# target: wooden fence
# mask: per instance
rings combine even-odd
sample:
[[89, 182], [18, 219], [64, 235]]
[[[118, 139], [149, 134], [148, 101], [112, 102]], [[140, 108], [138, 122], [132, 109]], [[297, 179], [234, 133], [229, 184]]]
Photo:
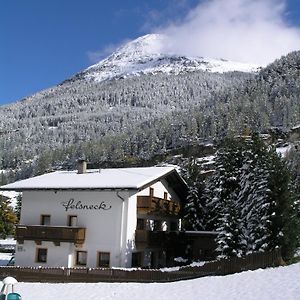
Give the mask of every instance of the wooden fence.
[[191, 267], [192, 266], [181, 267], [175, 270], [169, 271], [160, 270], [136, 269], [132, 270], [108, 268], [65, 268], [61, 267], [57, 268], [41, 267], [0, 267], [0, 279], [10, 276], [15, 277], [18, 281], [29, 282], [50, 282], [54, 283], [63, 282], [169, 282], [187, 279], [197, 278], [207, 276], [225, 275], [248, 270], [254, 270], [259, 268], [274, 267], [282, 264], [282, 259], [279, 249], [274, 251], [265, 253], [254, 253], [241, 258], [235, 258], [219, 260], [204, 263], [204, 265]]

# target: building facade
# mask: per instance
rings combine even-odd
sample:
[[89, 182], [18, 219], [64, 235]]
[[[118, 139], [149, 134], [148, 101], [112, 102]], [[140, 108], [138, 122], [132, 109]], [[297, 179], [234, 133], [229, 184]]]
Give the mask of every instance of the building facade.
[[16, 265], [23, 266], [33, 266], [98, 267], [154, 267], [165, 266], [172, 255], [171, 246], [164, 243], [170, 233], [179, 231], [180, 225], [180, 212], [186, 192], [186, 185], [175, 169], [170, 167], [131, 168], [117, 169], [87, 170], [83, 161], [79, 166], [78, 171], [59, 171], [17, 182], [1, 187], [2, 190], [23, 191], [20, 225], [16, 229], [17, 244], [16, 249]]

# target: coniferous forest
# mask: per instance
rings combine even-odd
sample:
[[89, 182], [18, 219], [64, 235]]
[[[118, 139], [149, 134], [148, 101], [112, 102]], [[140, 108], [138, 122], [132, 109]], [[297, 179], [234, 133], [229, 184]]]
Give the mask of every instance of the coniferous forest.
[[73, 166], [78, 157], [85, 155], [90, 162], [97, 163], [126, 159], [133, 157], [149, 158], [156, 154], [206, 140], [211, 141], [241, 133], [246, 126], [257, 132], [265, 132], [272, 127], [280, 127], [285, 131], [300, 123], [299, 97], [300, 91], [300, 52], [294, 52], [276, 61], [255, 75], [237, 72], [220, 74], [200, 71], [175, 75], [166, 74], [144, 75], [98, 82], [84, 79], [79, 74], [57, 86], [41, 92], [13, 104], [0, 107], [0, 125], [1, 131], [0, 150], [2, 169], [17, 170], [16, 178], [23, 178], [65, 165]]
[[184, 214], [184, 222], [186, 229], [215, 231], [219, 233], [216, 239], [218, 257], [223, 258], [234, 256], [240, 256], [254, 252], [268, 251], [280, 247], [284, 258], [292, 258], [299, 244], [300, 230], [300, 211], [299, 176], [295, 176], [294, 170], [276, 152], [275, 148], [268, 146], [256, 136], [240, 139], [227, 139], [223, 141], [216, 153], [215, 164], [215, 172], [205, 180], [199, 176], [200, 170], [193, 164], [189, 166], [190, 173], [188, 177], [191, 182]]

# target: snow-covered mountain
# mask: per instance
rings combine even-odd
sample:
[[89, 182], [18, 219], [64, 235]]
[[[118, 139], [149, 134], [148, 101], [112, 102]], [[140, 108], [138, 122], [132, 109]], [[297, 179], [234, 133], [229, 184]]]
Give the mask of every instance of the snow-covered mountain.
[[[271, 127], [281, 127], [286, 130], [300, 123], [299, 97], [300, 93], [300, 51], [294, 52], [276, 61], [257, 73], [225, 72], [230, 70], [249, 71], [255, 70], [255, 66], [234, 63], [226, 61], [183, 57], [164, 53], [163, 48], [164, 38], [159, 35], [146, 35], [122, 47], [106, 59], [57, 85], [37, 93], [10, 105], [0, 106], [0, 123], [1, 135], [0, 144], [1, 170], [20, 170], [20, 172], [9, 180], [15, 180], [43, 173], [49, 168], [65, 165], [70, 166], [84, 154], [90, 162], [111, 162], [136, 158], [148, 159], [154, 155], [203, 141], [221, 138], [228, 134], [240, 134], [245, 128], [245, 119], [248, 126], [259, 132], [266, 132]], [[111, 78], [115, 78], [123, 80], [107, 80]], [[14, 176], [9, 171], [6, 176]]]
[[148, 34], [130, 42], [119, 48], [115, 52], [105, 59], [83, 71], [81, 74], [84, 78], [94, 80], [99, 82], [118, 77], [125, 77], [133, 75], [162, 73], [173, 74], [178, 74], [186, 72], [190, 72], [199, 70], [222, 73], [232, 71], [251, 72], [255, 72], [259, 70], [259, 66], [257, 65], [234, 62], [221, 59], [212, 59], [200, 57], [187, 57], [180, 55], [167, 53], [164, 49], [164, 45], [167, 41], [166, 36], [159, 34]]

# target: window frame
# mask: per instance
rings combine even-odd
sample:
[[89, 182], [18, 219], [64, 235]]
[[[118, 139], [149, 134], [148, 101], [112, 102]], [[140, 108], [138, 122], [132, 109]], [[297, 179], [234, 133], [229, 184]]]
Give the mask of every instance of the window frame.
[[[48, 248], [36, 248], [36, 255], [35, 262], [38, 263], [47, 263], [48, 257]], [[46, 251], [45, 256], [45, 261], [39, 258], [42, 256], [40, 256], [41, 254], [40, 251]]]
[[[44, 226], [50, 226], [51, 224], [51, 215], [49, 214], [41, 214], [40, 219], [40, 224]], [[49, 223], [47, 224], [45, 224], [45, 218], [49, 218]]]
[[[67, 222], [67, 226], [72, 227], [77, 227], [78, 225], [78, 216], [76, 215], [68, 215]], [[72, 218], [76, 218], [76, 225], [72, 225]]]
[[146, 219], [138, 218], [137, 217], [137, 222], [136, 229], [139, 230], [146, 230]]
[[[102, 268], [110, 268], [110, 256], [111, 258], [110, 252], [106, 251], [98, 251], [97, 254], [97, 267]], [[108, 253], [108, 265], [107, 263], [104, 265], [100, 265], [101, 260], [100, 259], [101, 254], [105, 254], [106, 256]]]
[[[88, 252], [84, 250], [77, 250], [76, 253], [76, 257], [75, 257], [76, 259], [75, 264], [78, 266], [86, 266], [87, 264], [87, 258]], [[85, 259], [86, 260], [84, 264], [79, 262], [78, 257], [79, 259], [79, 254], [81, 253], [85, 253], [86, 256]]]

